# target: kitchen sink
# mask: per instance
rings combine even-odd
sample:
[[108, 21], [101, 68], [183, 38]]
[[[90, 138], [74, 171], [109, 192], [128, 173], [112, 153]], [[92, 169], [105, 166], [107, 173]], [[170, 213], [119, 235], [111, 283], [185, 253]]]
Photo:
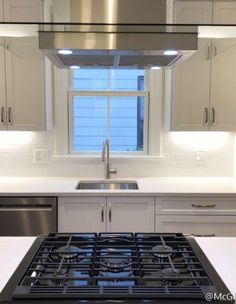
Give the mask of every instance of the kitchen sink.
[[104, 180], [100, 181], [96, 180], [97, 181], [80, 181], [76, 187], [75, 189], [78, 190], [138, 190], [138, 185], [136, 181], [128, 181], [124, 180], [120, 181], [108, 180]]

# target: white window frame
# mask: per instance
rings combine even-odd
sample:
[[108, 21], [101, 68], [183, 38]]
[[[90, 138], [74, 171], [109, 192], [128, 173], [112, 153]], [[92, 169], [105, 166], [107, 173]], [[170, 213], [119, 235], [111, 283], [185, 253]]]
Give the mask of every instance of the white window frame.
[[[164, 115], [163, 110], [163, 102], [165, 93], [164, 78], [164, 71], [154, 70], [145, 71], [145, 91], [135, 91], [136, 96], [140, 93], [148, 94], [148, 109], [145, 114], [145, 118], [147, 123], [146, 131], [144, 140], [146, 147], [146, 154], [138, 150], [139, 154], [130, 152], [111, 152], [111, 157], [120, 158], [124, 160], [124, 158], [131, 159], [141, 158], [145, 159], [154, 158], [162, 158], [162, 131]], [[70, 107], [69, 106], [70, 94], [78, 91], [70, 91], [70, 74], [68, 70], [58, 69], [54, 67], [54, 98], [55, 102], [54, 106], [55, 128], [55, 157], [63, 158], [66, 159], [76, 157], [84, 161], [87, 157], [91, 162], [91, 157], [95, 158], [100, 160], [100, 153], [93, 152], [89, 153], [74, 154], [70, 154], [69, 117], [71, 114], [69, 111]], [[122, 94], [126, 95], [128, 91], [117, 91], [115, 92], [120, 96]], [[79, 94], [84, 91], [79, 90]], [[102, 90], [102, 94], [107, 91]], [[88, 92], [91, 95], [92, 90]]]
[[117, 91], [105, 90], [106, 91], [100, 90], [75, 90], [68, 93], [68, 98], [69, 126], [69, 154], [74, 155], [100, 155], [101, 152], [91, 151], [78, 151], [80, 152], [73, 151], [73, 136], [74, 138], [73, 129], [73, 109], [72, 102], [74, 96], [99, 96], [112, 97], [116, 96], [119, 97], [134, 96], [132, 97], [140, 96], [144, 96], [144, 124], [143, 137], [144, 135], [143, 142], [143, 151], [111, 151], [112, 154], [117, 155], [148, 155], [148, 147], [147, 143], [148, 133], [148, 112], [149, 96], [148, 92], [144, 91], [121, 91], [115, 90]]

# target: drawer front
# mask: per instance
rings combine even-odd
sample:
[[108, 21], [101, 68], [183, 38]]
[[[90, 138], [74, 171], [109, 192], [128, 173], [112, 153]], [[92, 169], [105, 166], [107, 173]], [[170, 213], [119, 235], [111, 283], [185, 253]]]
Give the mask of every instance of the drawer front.
[[220, 198], [216, 196], [196, 197], [198, 196], [184, 196], [182, 197], [156, 197], [156, 214], [171, 214], [175, 215], [178, 214], [213, 215], [236, 215], [236, 198]]
[[175, 216], [171, 215], [156, 215], [155, 220], [155, 232], [169, 232], [173, 233], [180, 232], [188, 234], [192, 234], [196, 236], [236, 236], [236, 216], [183, 216], [179, 215]]

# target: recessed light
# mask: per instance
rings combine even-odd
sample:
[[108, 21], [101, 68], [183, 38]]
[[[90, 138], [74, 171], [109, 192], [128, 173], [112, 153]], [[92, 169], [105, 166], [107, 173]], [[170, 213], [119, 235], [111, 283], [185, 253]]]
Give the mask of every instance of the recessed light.
[[178, 53], [178, 51], [174, 50], [166, 50], [166, 52], [165, 50], [163, 54], [169, 56], [173, 55], [177, 55]]
[[151, 66], [151, 69], [154, 70], [160, 70], [162, 68], [159, 66]]
[[73, 53], [71, 50], [67, 49], [62, 49], [57, 51], [59, 52], [57, 53], [64, 55], [69, 55]]
[[73, 65], [68, 68], [73, 69], [79, 69], [81, 67], [77, 65]]

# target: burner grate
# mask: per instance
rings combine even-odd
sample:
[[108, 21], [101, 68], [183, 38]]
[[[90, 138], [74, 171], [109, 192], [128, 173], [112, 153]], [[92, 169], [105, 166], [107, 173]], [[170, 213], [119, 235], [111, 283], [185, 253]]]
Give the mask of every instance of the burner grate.
[[113, 298], [117, 297], [140, 298], [166, 298], [183, 297], [204, 298], [205, 293], [216, 291], [208, 275], [188, 240], [182, 234], [130, 233], [72, 234], [65, 234], [55, 233], [45, 237], [38, 251], [14, 292], [14, 298], [58, 298], [62, 297], [95, 298]]

